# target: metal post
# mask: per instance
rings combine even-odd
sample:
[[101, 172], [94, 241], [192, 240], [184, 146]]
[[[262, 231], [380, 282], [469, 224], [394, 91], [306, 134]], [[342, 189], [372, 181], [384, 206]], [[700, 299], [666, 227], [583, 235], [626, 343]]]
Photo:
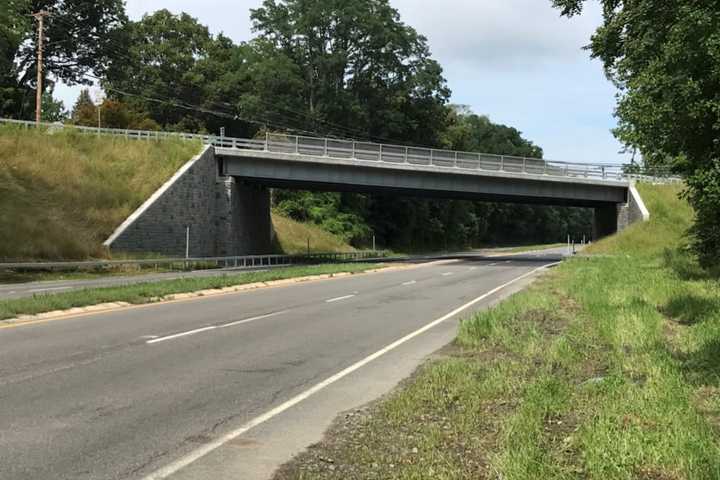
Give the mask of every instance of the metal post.
[[504, 156], [501, 155], [500, 158], [500, 171], [504, 171]]
[[404, 152], [404, 163], [408, 164], [408, 156], [409, 148], [407, 147], [405, 147]]
[[352, 141], [352, 151], [351, 158], [355, 159], [356, 157], [356, 142], [354, 141]]
[[267, 151], [269, 151], [269, 132], [266, 131], [265, 142], [264, 150]]
[[383, 146], [384, 145], [380, 144], [379, 149], [379, 161], [383, 162]]
[[527, 173], [526, 166], [526, 157], [523, 157], [523, 162], [522, 173]]
[[376, 238], [374, 234], [373, 233], [372, 240], [372, 249], [374, 253], [376, 250]]
[[299, 137], [297, 136], [295, 136], [295, 154], [299, 154]]
[[310, 239], [308, 236], [307, 241], [307, 255], [310, 255]]
[[457, 169], [458, 165], [458, 152], [456, 151], [454, 155], [454, 165]]
[[190, 229], [190, 225], [186, 226], [186, 241], [185, 258], [188, 259], [189, 257], [189, 249]]
[[323, 156], [327, 157], [328, 155], [328, 140], [326, 137], [324, 140], [324, 147]]
[[435, 164], [433, 162], [433, 151], [431, 148], [430, 153], [430, 165], [431, 165]]

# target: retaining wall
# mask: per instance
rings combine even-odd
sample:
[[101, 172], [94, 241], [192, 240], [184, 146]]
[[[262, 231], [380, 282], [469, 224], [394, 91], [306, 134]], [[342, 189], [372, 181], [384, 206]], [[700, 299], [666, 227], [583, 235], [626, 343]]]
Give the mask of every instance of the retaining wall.
[[270, 253], [272, 229], [270, 218], [269, 193], [263, 188], [254, 188], [239, 184], [233, 178], [219, 177], [213, 146], [208, 146], [198, 155], [184, 165], [125, 221], [115, 231], [104, 244], [115, 251], [154, 253], [171, 256], [184, 256], [186, 251], [186, 234], [189, 227], [189, 256], [194, 257], [258, 254]]

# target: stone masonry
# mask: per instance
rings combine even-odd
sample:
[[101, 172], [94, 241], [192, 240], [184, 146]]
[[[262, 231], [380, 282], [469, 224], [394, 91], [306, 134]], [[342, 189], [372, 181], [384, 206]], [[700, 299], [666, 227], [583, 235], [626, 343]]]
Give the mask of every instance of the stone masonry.
[[225, 256], [271, 253], [272, 226], [270, 218], [269, 192], [266, 188], [238, 183], [234, 179], [219, 176], [213, 147], [205, 147], [201, 153], [183, 166], [118, 228], [104, 244], [115, 251], [153, 253], [183, 258], [186, 250], [186, 234], [189, 226], [189, 256], [194, 257]]

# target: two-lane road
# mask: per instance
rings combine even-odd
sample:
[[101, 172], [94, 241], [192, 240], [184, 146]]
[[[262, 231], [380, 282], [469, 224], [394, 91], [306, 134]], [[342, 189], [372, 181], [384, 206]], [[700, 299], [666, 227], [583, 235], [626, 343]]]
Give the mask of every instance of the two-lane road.
[[[292, 425], [308, 432], [347, 407], [351, 398], [361, 400], [381, 393], [428, 354], [453, 337], [458, 317], [485, 305], [502, 293], [496, 288], [559, 259], [560, 249], [548, 253], [492, 261], [468, 259], [434, 263], [418, 267], [175, 302], [135, 307], [107, 313], [81, 316], [33, 325], [0, 326], [0, 479], [142, 479], [154, 472], [178, 478], [247, 478], [264, 476], [283, 457], [282, 448], [296, 451], [302, 439], [294, 439]], [[249, 441], [242, 442], [246, 427], [258, 424], [256, 436], [266, 442], [248, 451]], [[447, 320], [393, 347], [392, 343], [446, 316]], [[253, 452], [241, 465], [231, 465], [234, 458]], [[447, 315], [475, 300], [468, 310]]]

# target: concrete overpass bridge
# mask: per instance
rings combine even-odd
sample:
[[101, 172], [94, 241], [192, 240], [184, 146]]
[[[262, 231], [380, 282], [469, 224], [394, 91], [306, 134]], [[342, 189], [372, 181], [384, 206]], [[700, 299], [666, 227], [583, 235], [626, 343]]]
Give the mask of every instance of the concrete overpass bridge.
[[647, 217], [647, 213], [629, 178], [625, 176], [620, 165], [554, 162], [540, 159], [431, 149], [331, 139], [272, 134], [261, 140], [232, 138], [202, 137], [207, 145], [203, 152], [185, 165], [142, 206], [121, 225], [105, 243], [110, 248], [128, 251], [150, 251], [175, 255], [184, 253], [188, 241], [191, 256], [201, 256], [267, 253], [272, 243], [272, 226], [270, 216], [270, 188], [292, 188], [310, 190], [376, 193], [514, 203], [586, 207], [594, 209], [594, 237], [599, 238], [614, 233], [629, 224]]

